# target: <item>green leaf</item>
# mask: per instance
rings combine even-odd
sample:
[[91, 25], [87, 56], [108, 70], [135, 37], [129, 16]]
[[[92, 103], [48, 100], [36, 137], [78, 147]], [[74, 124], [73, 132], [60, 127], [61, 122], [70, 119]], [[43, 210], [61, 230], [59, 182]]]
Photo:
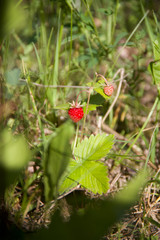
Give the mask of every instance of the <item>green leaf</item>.
[[14, 86], [19, 84], [19, 80], [21, 72], [20, 69], [16, 68], [10, 71], [7, 71], [5, 74], [5, 78], [7, 83]]
[[126, 32], [120, 32], [115, 39], [114, 44], [115, 47], [119, 42], [119, 41], [128, 35], [128, 33]]
[[104, 98], [106, 99], [106, 100], [110, 98], [110, 97], [105, 94], [103, 90], [103, 89], [105, 85], [105, 81], [102, 79], [97, 82], [90, 82], [86, 85], [94, 87], [94, 90], [98, 93]]
[[105, 94], [102, 88], [103, 87], [97, 87], [99, 88], [95, 88], [94, 90], [107, 100], [107, 99], [111, 98]]
[[73, 125], [71, 123], [67, 122], [59, 127], [53, 137], [52, 136], [45, 151], [45, 158], [43, 162], [44, 174], [44, 179], [45, 195], [46, 201], [49, 201], [57, 197], [57, 191], [60, 179], [64, 172], [65, 171], [70, 159], [71, 155], [72, 155], [70, 143], [70, 140], [73, 135], [74, 131]]
[[98, 11], [103, 13], [107, 16], [109, 16], [113, 14], [115, 12], [111, 9], [113, 8], [103, 9], [105, 8], [99, 8]]
[[153, 48], [155, 61], [160, 59], [160, 39], [156, 39], [153, 43]]
[[80, 55], [77, 59], [78, 62], [82, 62], [90, 59], [90, 56], [86, 55]]
[[79, 175], [80, 179], [79, 182], [82, 186], [91, 191], [95, 194], [97, 193], [100, 194], [106, 193], [109, 188], [109, 180], [107, 176], [107, 172], [106, 167], [103, 163], [99, 162], [91, 161], [85, 161], [82, 165], [79, 170]]
[[90, 104], [98, 104], [100, 106], [105, 103], [105, 100], [100, 94], [96, 93], [96, 94], [91, 96], [90, 100]]
[[67, 104], [62, 104], [55, 106], [54, 105], [54, 109], [58, 109], [65, 110], [69, 109], [69, 105], [70, 107], [69, 103], [65, 103]]
[[95, 56], [94, 58], [90, 58], [89, 62], [88, 63], [88, 68], [92, 68], [93, 69], [96, 64], [97, 66], [98, 62], [98, 60]]
[[[69, 103], [65, 103], [67, 104], [63, 104], [55, 106], [54, 109], [67, 110], [69, 109], [70, 105]], [[95, 109], [98, 107], [102, 105], [90, 104], [88, 105], [87, 114], [91, 111], [97, 110]], [[82, 103], [82, 106], [85, 113], [86, 107], [86, 103]]]
[[80, 142], [74, 150], [74, 153], [76, 161], [75, 160], [71, 160], [68, 167], [66, 174], [65, 173], [64, 179], [59, 189], [60, 195], [64, 192], [68, 191], [74, 187], [79, 183], [82, 186], [96, 194], [97, 193], [101, 194], [106, 192], [107, 191], [109, 187], [107, 175], [106, 168], [103, 163], [95, 161], [98, 160], [106, 156], [112, 147], [114, 142], [114, 136], [112, 135], [106, 136], [106, 134], [101, 134], [103, 135], [98, 134], [97, 136], [92, 135], [88, 138], [84, 139], [81, 143]]
[[154, 82], [157, 86], [157, 87], [160, 92], [160, 60], [156, 60], [158, 61], [154, 61], [150, 62], [148, 69], [151, 73], [152, 75], [152, 79], [153, 77]]
[[1, 134], [1, 140], [0, 149], [1, 159], [0, 164], [1, 164], [6, 168], [10, 170], [17, 170], [22, 168], [27, 164], [31, 157], [31, 154], [26, 141], [23, 136], [13, 136], [11, 132], [6, 130]]
[[37, 171], [31, 175], [28, 176], [25, 180], [25, 182], [23, 186], [23, 190], [27, 192], [27, 191], [29, 187], [38, 177], [42, 175], [42, 174]]
[[107, 177], [107, 173], [106, 168], [103, 163], [99, 162], [91, 161], [84, 161], [83, 163], [72, 160], [69, 165], [69, 171], [70, 171], [66, 179], [62, 184], [59, 189], [60, 193], [62, 193], [68, 191], [77, 185], [78, 183], [83, 187], [91, 191], [95, 194], [97, 193], [100, 194], [106, 193], [109, 188], [109, 181]]
[[[149, 18], [148, 20], [148, 16], [146, 16], [144, 20], [145, 20], [146, 29], [149, 35], [151, 42], [152, 43], [154, 41], [155, 37], [154, 30], [150, 23]], [[141, 9], [142, 9], [143, 14], [144, 16], [146, 12], [142, 3], [142, 0], [140, 0]]]
[[[71, 189], [75, 187], [75, 186], [79, 184], [78, 183], [76, 176], [76, 170], [78, 167], [78, 166], [75, 160], [71, 159], [68, 166], [66, 171], [61, 181], [61, 183], [59, 189], [59, 194], [61, 194], [65, 192], [67, 192]], [[72, 178], [71, 179], [71, 175], [73, 176], [74, 178]], [[74, 176], [74, 172], [75, 173], [75, 177]], [[75, 179], [76, 177], [76, 181]]]
[[[99, 107], [103, 105], [89, 104], [87, 110], [87, 114], [91, 111], [93, 111], [97, 109], [97, 107]], [[86, 110], [86, 104], [83, 108], [84, 114]]]
[[114, 135], [110, 135], [106, 136], [105, 132], [104, 134], [97, 134], [96, 136], [92, 135], [88, 138], [85, 138], [82, 142], [78, 144], [74, 151], [75, 157], [79, 159], [77, 160], [98, 160], [104, 157], [108, 154], [112, 147], [114, 143]]
[[160, 40], [156, 40], [153, 42], [153, 46], [155, 61], [150, 62], [150, 63], [148, 67], [148, 69], [152, 75], [153, 81], [154, 79], [154, 84], [156, 84], [159, 92], [160, 92]]
[[71, 41], [73, 41], [80, 38], [80, 37], [84, 35], [82, 34], [76, 34], [74, 35], [71, 36], [73, 37], [69, 36], [68, 36], [62, 40], [61, 45], [63, 45], [70, 42]]

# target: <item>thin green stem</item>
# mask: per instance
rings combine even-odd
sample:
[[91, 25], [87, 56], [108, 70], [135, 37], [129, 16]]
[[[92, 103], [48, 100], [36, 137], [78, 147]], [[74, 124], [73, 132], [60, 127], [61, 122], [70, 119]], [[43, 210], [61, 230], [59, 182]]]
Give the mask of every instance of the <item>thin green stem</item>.
[[121, 53], [127, 45], [130, 40], [137, 30], [141, 24], [148, 14], [149, 13], [149, 9], [144, 15], [142, 18], [131, 33], [127, 39], [121, 50], [117, 56], [111, 68], [110, 72], [113, 71], [114, 68], [121, 54]]
[[82, 0], [87, 9], [87, 11], [89, 15], [92, 22], [95, 33], [96, 36], [98, 41], [102, 47], [106, 50], [108, 50], [108, 49], [101, 41], [99, 37], [99, 35], [94, 21], [93, 17], [89, 8], [89, 7], [88, 3], [83, 0]]
[[[53, 85], [58, 83], [59, 67], [59, 57], [61, 45], [62, 38], [63, 32], [63, 27], [64, 27], [62, 23], [61, 22], [61, 9], [59, 10], [58, 21], [58, 30], [56, 44], [55, 54], [54, 61], [54, 66], [52, 76], [52, 83]], [[55, 106], [57, 98], [58, 98], [57, 93], [57, 89], [53, 89], [55, 90], [52, 90], [52, 102], [53, 106]]]
[[25, 45], [20, 38], [16, 33], [13, 33], [13, 36], [17, 42], [23, 49], [24, 51], [26, 47]]
[[[145, 18], [145, 23], [148, 34], [151, 41], [152, 47], [153, 49], [153, 41], [155, 40], [155, 36], [154, 35], [153, 30], [147, 18]], [[145, 10], [141, 0], [140, 1], [140, 3], [143, 14], [145, 13]]]
[[73, 20], [73, 11], [71, 7], [71, 21], [70, 26], [71, 30], [70, 35], [70, 49], [69, 62], [69, 70], [71, 66], [72, 49], [72, 34]]
[[15, 6], [16, 9], [19, 5], [20, 5], [23, 0], [19, 0]]
[[39, 115], [38, 112], [35, 101], [33, 95], [32, 91], [29, 85], [30, 77], [28, 76], [26, 80], [28, 89], [31, 99], [34, 111], [36, 116], [37, 116], [38, 120], [39, 127], [41, 132], [42, 139], [44, 140], [45, 136], [41, 120]]
[[89, 75], [86, 70], [82, 70], [84, 69], [80, 66], [79, 66], [78, 62], [74, 61], [73, 62], [75, 65], [79, 70], [80, 71], [89, 79], [93, 81], [93, 80]]
[[112, 37], [111, 38], [113, 42], [113, 39], [115, 31], [117, 19], [118, 10], [119, 4], [119, 0], [116, 0], [116, 4], [115, 11], [113, 19], [113, 23], [112, 32]]
[[155, 129], [152, 141], [151, 150], [152, 148], [151, 155], [151, 160], [154, 164], [155, 162], [156, 148], [157, 134], [158, 136], [159, 129], [158, 124], [159, 120], [160, 108], [160, 99], [159, 99], [156, 110], [156, 121], [155, 121], [157, 128]]
[[115, 77], [119, 72], [120, 74], [120, 80], [117, 91], [116, 96], [114, 99], [114, 100], [110, 106], [108, 110], [103, 118], [102, 123], [103, 124], [111, 111], [113, 108], [119, 96], [121, 90], [123, 79], [124, 81], [124, 69], [122, 68], [123, 69], [119, 69], [116, 73], [114, 77], [115, 79]]
[[110, 15], [108, 16], [107, 27], [107, 43], [108, 45], [111, 44], [112, 38], [112, 15]]
[[89, 46], [90, 54], [93, 60], [92, 46], [91, 48], [91, 46], [89, 38], [88, 33], [86, 30], [85, 33], [88, 45]]
[[147, 169], [147, 164], [148, 166], [149, 159], [152, 153], [152, 151], [153, 151], [155, 146], [152, 146], [152, 141], [153, 143], [156, 132], [157, 128], [158, 130], [158, 126], [157, 124], [152, 134], [149, 147], [148, 153], [145, 164], [144, 168]]
[[79, 121], [77, 124], [76, 134], [73, 148], [73, 154], [74, 156], [74, 151], [77, 144], [77, 142], [79, 131]]
[[91, 93], [92, 89], [91, 87], [88, 92], [88, 98], [85, 112], [84, 117], [82, 129], [81, 136], [81, 141], [83, 137], [84, 130], [86, 119], [88, 109], [90, 98]]
[[75, 105], [78, 105], [78, 99], [81, 93], [85, 91], [86, 92], [88, 91], [86, 90], [82, 90], [82, 92], [81, 90], [77, 96], [75, 103]]
[[[132, 136], [126, 141], [125, 142], [119, 151], [118, 153], [119, 157], [122, 151], [125, 147], [126, 145], [130, 143], [133, 138], [138, 134], [136, 133]], [[120, 161], [117, 162], [120, 163]]]
[[126, 154], [128, 154], [133, 146], [137, 141], [141, 135], [144, 129], [148, 123], [154, 111], [159, 100], [158, 96], [155, 100], [155, 101], [151, 110], [145, 122], [139, 132], [139, 133], [133, 141], [129, 148], [127, 149]]

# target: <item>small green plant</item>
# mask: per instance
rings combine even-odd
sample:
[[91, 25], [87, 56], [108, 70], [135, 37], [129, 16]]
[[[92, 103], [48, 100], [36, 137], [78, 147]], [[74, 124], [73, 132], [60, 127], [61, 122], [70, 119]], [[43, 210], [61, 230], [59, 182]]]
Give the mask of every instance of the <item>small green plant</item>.
[[[39, 0], [26, 1], [22, 0], [7, 0], [0, 10], [0, 50], [2, 54], [0, 58], [0, 125], [0, 201], [0, 227], [5, 225], [8, 215], [3, 217], [3, 213], [7, 210], [9, 214], [9, 219], [14, 219], [17, 225], [28, 231], [33, 231], [47, 225], [51, 222], [51, 227], [34, 234], [25, 234], [23, 239], [42, 239], [46, 238], [65, 239], [87, 239], [97, 240], [103, 236], [107, 239], [113, 239], [128, 238], [132, 239], [157, 238], [150, 236], [158, 234], [159, 225], [158, 221], [159, 195], [159, 141], [160, 85], [160, 61], [159, 18], [157, 14], [146, 9], [151, 4], [144, 1], [74, 0]], [[124, 215], [126, 210], [130, 212], [118, 226], [113, 227], [109, 236], [104, 236], [109, 228]], [[4, 235], [17, 239], [9, 221]], [[154, 59], [150, 63], [148, 68], [153, 78], [153, 84], [147, 70], [148, 61], [154, 54]], [[67, 221], [63, 224], [63, 220], [59, 215], [59, 210]], [[142, 190], [140, 201], [136, 202], [140, 190]], [[128, 186], [124, 190], [120, 191], [124, 186]], [[127, 182], [133, 178], [132, 183]], [[143, 167], [145, 172], [140, 172]], [[134, 205], [134, 210], [129, 208]], [[73, 104], [69, 103], [72, 98]], [[53, 222], [51, 218], [53, 212]]]
[[[91, 135], [89, 138], [85, 138], [81, 143], [80, 141], [74, 149], [73, 157], [68, 153], [71, 152], [70, 146], [68, 144], [69, 139], [64, 135], [71, 132], [69, 125], [65, 124], [57, 130], [58, 134], [51, 139], [48, 145], [46, 157], [43, 164], [44, 168], [44, 178], [45, 192], [46, 200], [52, 200], [55, 196], [64, 194], [64, 193], [68, 192], [73, 188], [80, 184], [80, 186], [96, 194], [102, 194], [106, 193], [109, 188], [109, 180], [107, 176], [107, 170], [105, 165], [100, 159], [105, 158], [111, 149], [114, 143], [114, 136], [112, 135], [106, 136], [106, 134], [98, 134], [95, 136]], [[61, 146], [63, 150], [61, 151]], [[63, 145], [63, 141], [65, 142]], [[63, 146], [65, 146], [64, 150]]]
[[[107, 176], [107, 171], [106, 167], [104, 163], [101, 159], [106, 157], [109, 152], [112, 148], [115, 139], [113, 135], [100, 134], [92, 135], [88, 138], [87, 136], [83, 141], [81, 138], [78, 138], [78, 131], [75, 140], [73, 145], [72, 143], [72, 149], [69, 144], [69, 140], [72, 134], [72, 127], [71, 123], [65, 123], [57, 129], [56, 134], [54, 133], [50, 140], [49, 140], [47, 144], [45, 157], [43, 163], [44, 172], [44, 176], [45, 196], [47, 201], [69, 192], [77, 186], [80, 186], [95, 194], [103, 194], [107, 192], [109, 188], [109, 180]], [[79, 122], [87, 112], [88, 109], [92, 111], [92, 107], [89, 104], [89, 95], [87, 103], [80, 106], [77, 102], [79, 95], [79, 93], [75, 103], [72, 104], [68, 111], [69, 116], [73, 122], [78, 123], [77, 130], [79, 129]], [[69, 107], [66, 104], [63, 109]], [[99, 90], [102, 87], [99, 83]], [[85, 111], [83, 111], [83, 106], [85, 106]], [[61, 106], [57, 106], [57, 108], [61, 108]], [[96, 88], [97, 91], [97, 85]], [[89, 92], [90, 95], [90, 89]], [[85, 124], [85, 118], [84, 121]]]
[[88, 138], [86, 138], [75, 147], [74, 152], [74, 158], [70, 160], [69, 165], [61, 184], [59, 189], [60, 195], [67, 191], [79, 184], [86, 189], [96, 194], [103, 194], [107, 192], [109, 188], [109, 180], [107, 176], [107, 171], [106, 167], [102, 161], [99, 161], [103, 158], [105, 158], [111, 149], [114, 143], [114, 136], [112, 135], [106, 136], [106, 134], [97, 134], [96, 136], [92, 135]]

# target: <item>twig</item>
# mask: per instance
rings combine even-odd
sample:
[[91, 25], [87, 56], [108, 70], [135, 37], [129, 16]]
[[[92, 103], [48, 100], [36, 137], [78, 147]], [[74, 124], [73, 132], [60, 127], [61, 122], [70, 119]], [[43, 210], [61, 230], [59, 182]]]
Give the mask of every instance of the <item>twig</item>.
[[[39, 87], [48, 88], [83, 88], [90, 89], [90, 87], [88, 86], [75, 86], [61, 85], [45, 85], [37, 83], [31, 82], [29, 83]], [[25, 79], [20, 79], [20, 81], [27, 82], [27, 80]]]
[[116, 182], [118, 181], [122, 174], [120, 173], [118, 173], [114, 178], [110, 184], [110, 188], [107, 193], [110, 193], [113, 186], [115, 186]]
[[[78, 88], [82, 89], [80, 88], [85, 89], [89, 89], [90, 87], [88, 86], [78, 86], [64, 85], [46, 85], [33, 82], [30, 81], [30, 84], [43, 88], [75, 88], [80, 89]], [[20, 79], [21, 82], [27, 82], [27, 79]], [[114, 81], [115, 82], [120, 81], [120, 78]], [[124, 78], [129, 75], [127, 74], [124, 76]], [[91, 87], [93, 88], [98, 88], [96, 87]], [[99, 73], [98, 75], [100, 75]]]
[[[122, 72], [122, 70], [124, 71], [124, 69], [119, 69], [118, 69], [116, 73], [114, 75], [112, 79], [113, 81], [117, 76], [118, 74]], [[123, 79], [124, 77], [124, 72], [123, 73]], [[121, 79], [121, 74], [120, 76], [120, 81]], [[127, 75], [126, 73], [125, 77]]]
[[[63, 198], [76, 190], [85, 190], [81, 188], [80, 189], [80, 184], [77, 185], [77, 186], [71, 189], [67, 192], [64, 193], [57, 198], [58, 201], [59, 200]], [[52, 208], [52, 205], [56, 203], [55, 202], [56, 200], [52, 200], [50, 203], [51, 203], [51, 207], [49, 208]]]
[[101, 125], [102, 130], [111, 134], [113, 134], [116, 138], [117, 139], [127, 141], [125, 140], [129, 140], [122, 135], [118, 133], [107, 125], [106, 124], [102, 124], [104, 125]]
[[106, 83], [108, 86], [108, 81], [107, 80], [103, 75], [96, 72], [95, 73], [96, 77], [98, 78], [99, 75], [102, 79], [103, 77], [103, 79]]

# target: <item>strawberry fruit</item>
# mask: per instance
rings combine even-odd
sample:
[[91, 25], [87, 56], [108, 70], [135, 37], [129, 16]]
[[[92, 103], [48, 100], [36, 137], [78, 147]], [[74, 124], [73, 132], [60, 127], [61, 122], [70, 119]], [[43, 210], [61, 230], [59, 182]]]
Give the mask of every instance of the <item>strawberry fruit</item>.
[[82, 119], [84, 115], [83, 108], [79, 106], [73, 106], [68, 110], [68, 114], [70, 118], [73, 122], [77, 122], [81, 120]]
[[114, 90], [114, 89], [113, 85], [108, 85], [110, 86], [105, 86], [104, 88], [104, 92], [107, 96], [111, 96]]

